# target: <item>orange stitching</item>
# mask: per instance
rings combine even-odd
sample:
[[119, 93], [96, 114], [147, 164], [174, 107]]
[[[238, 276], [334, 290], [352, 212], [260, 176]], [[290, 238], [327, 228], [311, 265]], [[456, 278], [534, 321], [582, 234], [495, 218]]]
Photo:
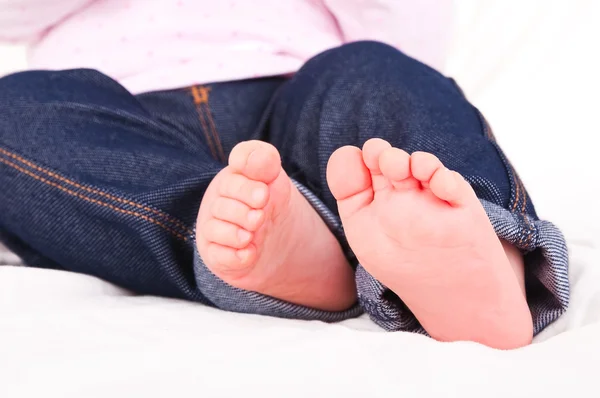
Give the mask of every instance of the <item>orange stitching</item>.
[[217, 151], [211, 138], [209, 134], [209, 130], [205, 120], [204, 119], [204, 112], [201, 106], [202, 103], [206, 103], [208, 100], [208, 91], [205, 87], [201, 92], [197, 86], [193, 86], [191, 89], [192, 95], [196, 109], [198, 114], [199, 120], [202, 126], [203, 133], [208, 143], [211, 154], [214, 159], [217, 159]]
[[208, 121], [211, 126], [211, 130], [214, 138], [216, 142], [217, 148], [221, 157], [221, 161], [225, 162], [226, 158], [222, 144], [213, 119], [212, 114], [208, 105], [207, 103], [206, 106], [206, 112]]
[[520, 195], [520, 187], [517, 180], [516, 179], [516, 174], [514, 168], [513, 169], [511, 165], [511, 168], [513, 176], [513, 183], [515, 186], [516, 191], [515, 194], [516, 195], [514, 205], [513, 203], [512, 211], [514, 212], [518, 204]]
[[[192, 89], [192, 94], [194, 98], [194, 102], [198, 108], [202, 108], [202, 104], [204, 104], [206, 108], [203, 112], [203, 118], [206, 113], [206, 118], [211, 128], [210, 127], [210, 133], [213, 139], [214, 139], [215, 151], [214, 155], [216, 160], [216, 154], [220, 155], [221, 159], [223, 162], [226, 160], [222, 144], [213, 119], [212, 114], [209, 107], [209, 93], [211, 90], [211, 88], [206, 86], [201, 86], [197, 87], [195, 85]], [[203, 119], [201, 122], [204, 129], [206, 127]], [[209, 132], [206, 128], [207, 133]]]
[[216, 160], [217, 158], [217, 151], [216, 146], [212, 139], [208, 126], [205, 119], [204, 111], [201, 105], [197, 105], [196, 108], [202, 128], [204, 134], [210, 149], [212, 157]]
[[[524, 215], [523, 217], [529, 229], [529, 231], [527, 234], [527, 238], [525, 242], [525, 246], [528, 247], [530, 245], [532, 237], [532, 232], [533, 230], [531, 225], [527, 219], [528, 218]], [[522, 243], [522, 238], [521, 241]]]
[[0, 162], [1, 162], [41, 182], [58, 189], [66, 193], [84, 200], [110, 209], [115, 211], [134, 216], [155, 224], [161, 227], [180, 239], [187, 242], [188, 238], [158, 221], [139, 213], [122, 209], [107, 203], [87, 197], [37, 175], [5, 159], [0, 158]]
[[192, 89], [192, 94], [194, 99], [194, 103], [197, 105], [204, 103], [208, 103], [208, 94], [210, 91], [210, 87], [199, 86], [193, 86]]
[[[515, 212], [519, 201], [520, 194], [521, 188], [523, 191], [524, 198], [521, 208], [521, 214], [529, 230], [529, 232], [525, 241], [525, 246], [528, 247], [531, 242], [532, 236], [533, 227], [527, 218], [525, 213], [526, 197], [526, 192], [524, 186], [521, 181], [513, 167], [511, 165], [511, 169], [513, 174], [513, 182], [515, 186], [516, 190], [516, 198], [511, 211]], [[521, 245], [524, 239], [520, 239]]]
[[522, 213], [522, 217], [523, 216], [525, 222], [530, 230], [533, 230], [533, 226], [532, 225], [529, 221], [526, 214]]
[[532, 235], [531, 231], [527, 236], [527, 241], [526, 239], [525, 246], [528, 247], [531, 243]]
[[521, 208], [521, 213], [524, 214], [525, 212], [526, 205], [527, 199], [527, 192], [521, 179], [517, 176], [519, 182], [521, 186], [521, 188], [523, 192], [523, 202]]
[[526, 214], [526, 212], [527, 192], [521, 179], [517, 176], [517, 181], [519, 182], [520, 188], [523, 192], [523, 202], [521, 206], [521, 214], [523, 215], [524, 219], [530, 230], [533, 230], [533, 227], [528, 220]]
[[15, 154], [0, 148], [0, 153], [10, 157], [34, 169], [58, 180], [93, 194], [95, 194], [117, 202], [126, 204], [148, 211], [164, 218], [168, 221], [185, 230], [187, 234], [192, 234], [192, 230], [188, 228], [181, 222], [171, 216], [162, 212], [129, 200], [122, 199], [101, 191], [83, 186], [75, 182], [39, 166]]
[[[513, 206], [512, 211], [515, 211], [519, 201], [520, 195], [520, 191], [523, 190], [523, 202], [521, 206], [521, 214], [529, 230], [525, 244], [527, 247], [531, 242], [532, 236], [532, 232], [534, 229], [533, 225], [530, 223], [525, 212], [526, 205], [527, 199], [527, 193], [523, 184], [521, 180], [518, 176], [515, 170], [509, 162], [509, 166], [513, 174], [513, 183], [515, 187], [516, 191], [515, 193], [516, 197]], [[482, 115], [480, 111], [481, 118], [482, 118], [486, 128], [487, 138], [492, 141], [496, 143], [496, 140], [491, 126], [483, 114]], [[520, 240], [521, 244], [523, 241], [521, 238]]]

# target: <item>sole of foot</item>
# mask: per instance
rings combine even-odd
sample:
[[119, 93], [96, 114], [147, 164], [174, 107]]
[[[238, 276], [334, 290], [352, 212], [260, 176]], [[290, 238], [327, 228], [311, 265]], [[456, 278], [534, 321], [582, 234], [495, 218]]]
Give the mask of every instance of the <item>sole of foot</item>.
[[532, 339], [532, 318], [524, 295], [514, 270], [482, 206], [471, 187], [458, 173], [448, 170], [432, 153], [416, 152], [411, 155], [381, 139], [370, 139], [361, 149], [350, 146], [340, 148], [330, 158], [327, 173], [329, 186], [338, 203], [338, 208], [349, 243], [363, 267], [400, 297], [431, 336], [440, 341], [475, 341], [498, 349], [511, 349], [529, 344]]
[[350, 308], [356, 301], [356, 291], [353, 272], [345, 257], [339, 244], [322, 219], [295, 186], [282, 168], [280, 156], [275, 147], [262, 141], [247, 141], [237, 145], [230, 154], [228, 166], [218, 173], [207, 189], [201, 204], [197, 221], [197, 247], [204, 262], [213, 273], [231, 286], [264, 294], [282, 300], [317, 309], [329, 311], [341, 311]]

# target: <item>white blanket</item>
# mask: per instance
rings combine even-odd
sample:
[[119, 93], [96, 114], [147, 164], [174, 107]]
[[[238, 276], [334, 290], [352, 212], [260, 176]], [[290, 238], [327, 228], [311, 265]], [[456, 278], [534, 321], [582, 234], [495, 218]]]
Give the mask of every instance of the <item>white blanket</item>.
[[600, 37], [600, 2], [548, 0], [544, 2], [515, 0], [490, 1], [460, 0], [458, 34], [447, 72], [456, 77], [474, 103], [480, 107], [494, 127], [497, 136], [533, 196], [540, 216], [554, 221], [565, 231], [571, 252], [572, 303], [567, 313], [537, 337], [533, 346], [509, 352], [495, 351], [473, 343], [442, 344], [417, 334], [383, 333], [365, 317], [331, 325], [226, 313], [187, 302], [132, 295], [105, 282], [83, 275], [15, 267], [0, 267], [0, 397], [176, 397], [181, 396], [342, 397], [417, 396], [446, 397], [532, 397], [599, 396], [597, 376], [600, 362], [600, 216], [596, 210], [597, 148], [586, 144], [588, 133], [598, 130], [596, 93], [600, 92], [598, 57], [587, 56], [597, 47], [594, 37]]
[[507, 352], [497, 351], [472, 343], [439, 343], [421, 335], [381, 332], [365, 317], [331, 325], [315, 322], [291, 321], [228, 313], [181, 301], [132, 296], [109, 284], [88, 276], [18, 267], [0, 267], [0, 397], [168, 397], [187, 396], [220, 397], [248, 396], [273, 397], [377, 397], [381, 396], [494, 397], [597, 396], [597, 371], [600, 367], [600, 285], [599, 251], [581, 246], [572, 246], [572, 256], [574, 293], [571, 310], [536, 339], [536, 344], [523, 349]]

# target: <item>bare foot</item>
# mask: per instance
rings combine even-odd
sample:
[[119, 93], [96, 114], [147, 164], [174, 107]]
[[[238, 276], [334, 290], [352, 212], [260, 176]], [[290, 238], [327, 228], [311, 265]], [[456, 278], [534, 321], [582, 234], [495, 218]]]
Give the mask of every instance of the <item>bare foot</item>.
[[279, 153], [272, 145], [259, 141], [248, 141], [238, 144], [232, 151], [229, 158], [229, 166], [223, 169], [210, 184], [202, 200], [197, 221], [197, 247], [202, 258], [209, 269], [217, 276], [234, 287], [257, 292], [290, 302], [326, 311], [341, 311], [350, 308], [356, 301], [356, 291], [353, 271], [346, 259], [338, 242], [321, 218], [294, 185], [282, 168]]
[[349, 146], [338, 149], [330, 158], [327, 173], [330, 189], [338, 201], [339, 211], [349, 243], [363, 267], [400, 297], [432, 337], [442, 341], [470, 340], [496, 348], [509, 349], [529, 344], [532, 339], [532, 318], [518, 279], [483, 208], [471, 187], [458, 173], [447, 170], [433, 154], [417, 152], [410, 155], [380, 139], [372, 139], [365, 144], [362, 151], [358, 148]]

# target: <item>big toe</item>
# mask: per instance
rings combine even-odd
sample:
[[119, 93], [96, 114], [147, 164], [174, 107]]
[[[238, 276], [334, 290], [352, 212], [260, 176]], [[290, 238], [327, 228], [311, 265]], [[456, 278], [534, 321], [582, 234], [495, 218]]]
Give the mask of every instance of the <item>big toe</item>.
[[233, 148], [229, 157], [229, 165], [234, 172], [242, 174], [251, 179], [269, 184], [277, 178], [281, 171], [281, 159], [279, 153], [275, 147], [271, 144], [256, 140], [241, 142]]
[[352, 146], [345, 146], [336, 150], [330, 157], [327, 168], [327, 182], [332, 193], [338, 202], [338, 209], [342, 217], [347, 217], [373, 201], [373, 192], [370, 172], [363, 160], [362, 152], [359, 148]]

